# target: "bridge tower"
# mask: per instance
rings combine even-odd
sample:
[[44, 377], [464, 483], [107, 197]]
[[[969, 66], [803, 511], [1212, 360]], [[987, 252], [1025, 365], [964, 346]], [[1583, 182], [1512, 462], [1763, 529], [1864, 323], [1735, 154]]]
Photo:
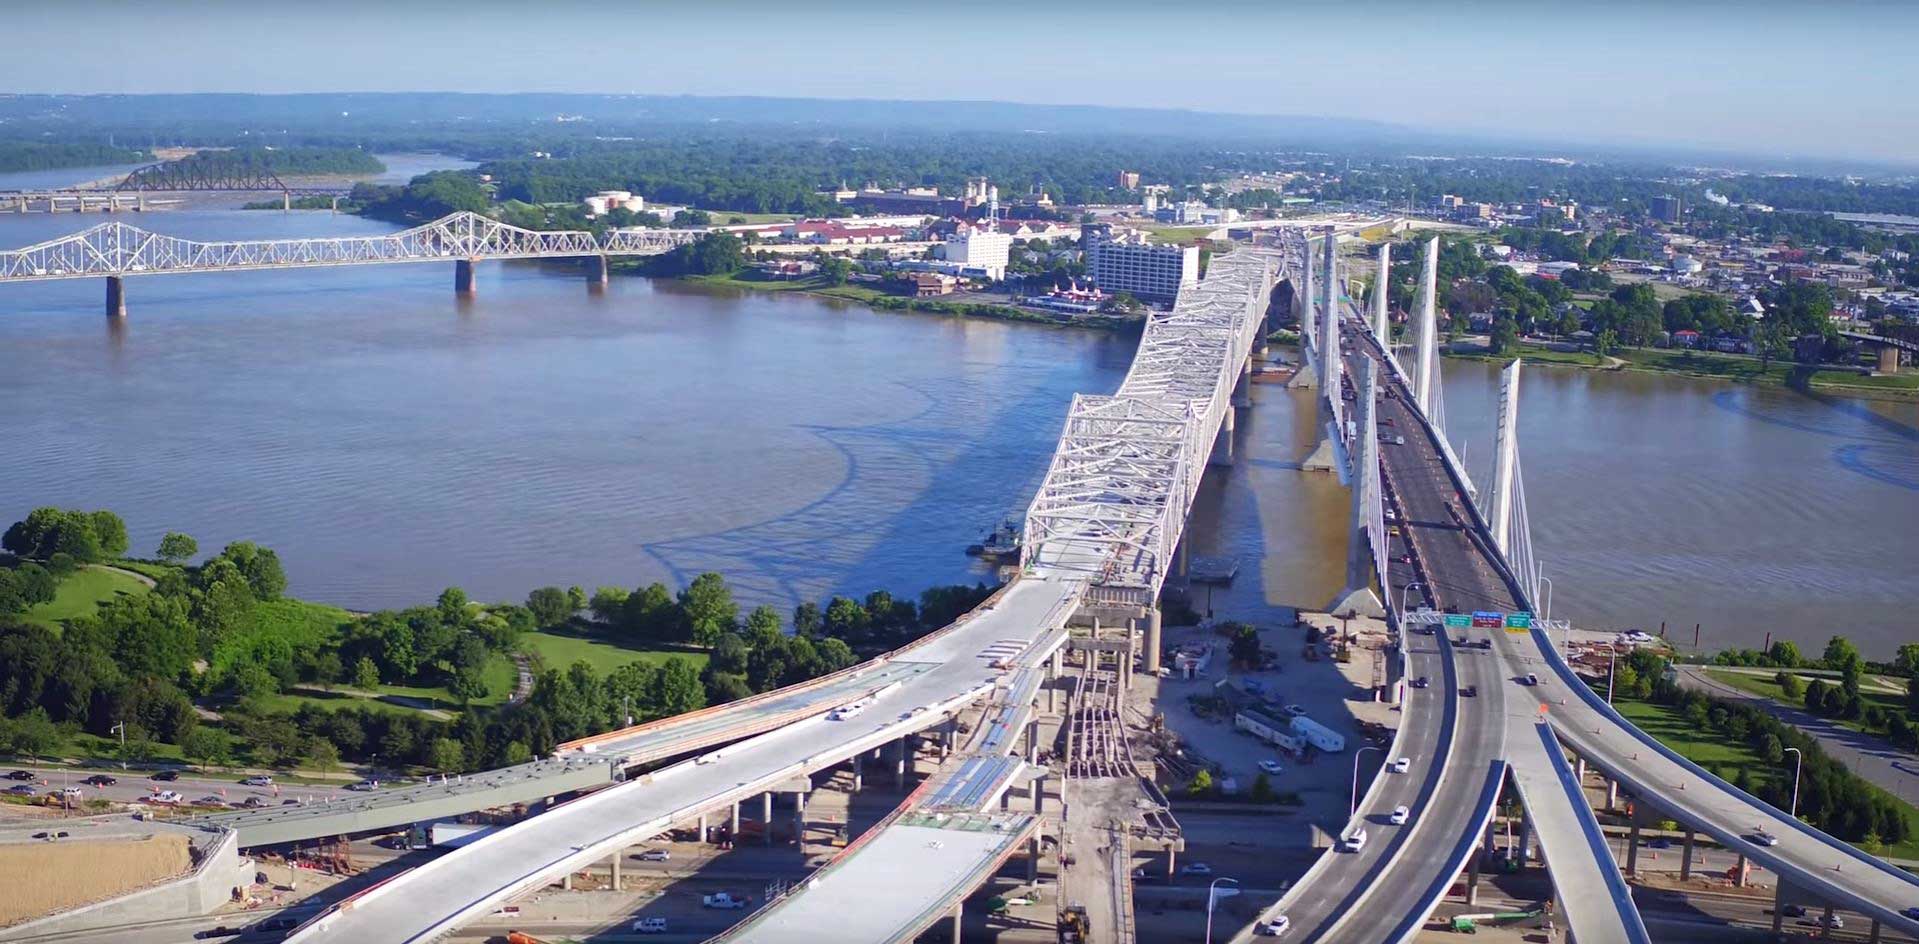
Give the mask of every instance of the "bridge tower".
[[1330, 230], [1325, 237], [1324, 256], [1324, 308], [1319, 314], [1321, 331], [1318, 346], [1320, 381], [1323, 395], [1328, 399], [1336, 420], [1340, 412], [1342, 364], [1340, 357], [1340, 291], [1336, 264], [1337, 237]]
[[456, 260], [455, 289], [456, 294], [463, 296], [470, 296], [476, 293], [474, 269], [474, 261], [470, 259]]
[[1502, 373], [1496, 433], [1495, 471], [1491, 497], [1490, 526], [1494, 540], [1502, 554], [1511, 554], [1509, 534], [1513, 517], [1517, 459], [1516, 429], [1521, 361], [1516, 358]]
[[1436, 285], [1438, 254], [1438, 237], [1433, 237], [1426, 244], [1418, 302], [1417, 355], [1414, 377], [1414, 391], [1418, 406], [1429, 418], [1433, 417], [1434, 388], [1439, 381], [1436, 360], [1437, 333], [1436, 314]]
[[1301, 306], [1299, 326], [1303, 366], [1315, 366], [1312, 349], [1316, 341], [1315, 284], [1312, 240], [1306, 241], [1306, 249], [1303, 261], [1303, 289], [1299, 296]]
[[1382, 348], [1390, 354], [1392, 350], [1389, 309], [1390, 279], [1390, 243], [1382, 243], [1379, 252], [1378, 272], [1373, 291], [1373, 332]]
[[[1352, 444], [1351, 506], [1346, 579], [1344, 588], [1328, 609], [1329, 613], [1384, 617], [1384, 607], [1372, 588], [1374, 574], [1385, 574], [1378, 554], [1384, 546], [1375, 542], [1383, 540], [1383, 491], [1379, 475], [1378, 435], [1375, 414], [1375, 406], [1378, 389], [1377, 362], [1367, 358], [1362, 361], [1355, 408], [1356, 435]], [[1389, 591], [1382, 582], [1380, 592], [1389, 596]]]

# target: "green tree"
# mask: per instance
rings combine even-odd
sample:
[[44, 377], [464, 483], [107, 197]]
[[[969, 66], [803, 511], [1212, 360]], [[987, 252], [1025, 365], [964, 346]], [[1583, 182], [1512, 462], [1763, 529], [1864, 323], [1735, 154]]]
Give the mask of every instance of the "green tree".
[[1232, 662], [1237, 665], [1249, 668], [1259, 666], [1261, 659], [1260, 642], [1256, 628], [1245, 623], [1229, 623], [1221, 629], [1230, 633], [1229, 651]]
[[609, 626], [617, 625], [623, 612], [625, 604], [630, 594], [623, 588], [607, 586], [597, 587], [588, 602], [588, 608], [595, 620]]
[[372, 658], [363, 656], [357, 660], [354, 670], [354, 686], [359, 689], [369, 691], [377, 689], [380, 683], [380, 678], [378, 669]]
[[452, 773], [462, 771], [466, 763], [464, 748], [460, 742], [451, 738], [442, 737], [434, 739], [431, 747], [429, 766], [442, 773]]
[[623, 606], [622, 623], [626, 632], [638, 641], [649, 642], [678, 641], [683, 635], [682, 628], [684, 621], [679, 604], [664, 583], [655, 582], [629, 596]]
[[588, 598], [583, 588], [577, 585], [567, 588], [567, 598], [571, 613], [576, 613], [587, 608]]
[[808, 600], [796, 606], [793, 615], [793, 628], [795, 636], [810, 637], [818, 635], [824, 624], [822, 612], [818, 604]]
[[1767, 651], [1767, 659], [1771, 664], [1784, 668], [1797, 668], [1802, 664], [1803, 658], [1796, 644], [1787, 640], [1778, 640], [1771, 644]]
[[441, 592], [436, 601], [436, 608], [442, 621], [451, 626], [464, 626], [469, 617], [468, 609], [469, 599], [464, 590], [458, 587], [448, 587]]
[[35, 706], [20, 717], [13, 720], [10, 727], [13, 752], [32, 758], [47, 754], [62, 742], [59, 726], [52, 721], [44, 707]]
[[661, 716], [670, 717], [706, 707], [706, 691], [699, 674], [685, 659], [671, 658], [661, 663], [651, 682], [654, 706]]
[[287, 583], [284, 571], [276, 553], [272, 550], [250, 542], [243, 541], [229, 544], [219, 553], [218, 558], [232, 561], [244, 577], [255, 597], [262, 601], [278, 600], [284, 592]]
[[1187, 791], [1190, 796], [1197, 797], [1203, 797], [1211, 794], [1214, 789], [1214, 781], [1209, 769], [1202, 768], [1195, 775], [1188, 786]]
[[830, 285], [838, 286], [846, 284], [853, 269], [852, 263], [842, 256], [832, 256], [820, 261], [820, 272], [823, 279]]
[[685, 616], [690, 640], [697, 645], [710, 646], [722, 633], [733, 630], [739, 619], [739, 608], [721, 575], [707, 571], [696, 577], [680, 595], [679, 605]]
[[227, 738], [219, 732], [207, 727], [198, 727], [183, 737], [180, 743], [181, 753], [188, 760], [202, 765], [216, 767], [227, 765], [230, 760]]
[[1784, 756], [1784, 747], [1780, 740], [1775, 734], [1768, 732], [1763, 737], [1761, 748], [1762, 757], [1770, 764], [1776, 764], [1781, 762]]
[[158, 558], [172, 565], [183, 565], [198, 553], [197, 541], [189, 535], [178, 532], [167, 532], [160, 541], [157, 551]]
[[1250, 797], [1254, 802], [1263, 803], [1272, 803], [1276, 798], [1270, 779], [1264, 771], [1256, 775], [1250, 790]]
[[339, 750], [332, 742], [324, 737], [316, 736], [311, 738], [305, 752], [307, 761], [313, 768], [324, 774], [329, 774], [339, 767], [341, 759]]
[[547, 628], [563, 624], [574, 613], [568, 594], [557, 586], [547, 586], [535, 589], [528, 596], [526, 606], [532, 613], [539, 628]]
[[1858, 647], [1844, 636], [1836, 635], [1830, 639], [1824, 651], [1823, 660], [1825, 667], [1843, 672], [1849, 669], [1856, 670], [1863, 668], [1864, 659]]
[[129, 546], [127, 531], [124, 521], [116, 514], [110, 511], [100, 510], [89, 513], [89, 521], [100, 550], [104, 557], [115, 558], [124, 555]]
[[1516, 348], [1519, 340], [1518, 326], [1513, 317], [1502, 314], [1495, 320], [1490, 337], [1490, 348], [1492, 354], [1500, 354]]
[[778, 640], [782, 635], [782, 627], [778, 613], [772, 606], [762, 605], [757, 607], [748, 614], [744, 628], [746, 637], [757, 645], [761, 639], [769, 639]]
[[1901, 644], [1897, 649], [1892, 664], [1895, 673], [1907, 676], [1919, 675], [1919, 643]]
[[1804, 696], [1806, 687], [1803, 678], [1795, 673], [1782, 670], [1775, 676], [1775, 680], [1780, 686], [1785, 697], [1793, 699], [1800, 699]]

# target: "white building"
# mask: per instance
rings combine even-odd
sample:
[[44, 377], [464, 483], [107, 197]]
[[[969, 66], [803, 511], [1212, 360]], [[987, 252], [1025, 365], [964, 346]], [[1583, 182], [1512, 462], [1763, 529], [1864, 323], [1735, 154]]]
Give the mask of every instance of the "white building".
[[1141, 299], [1171, 302], [1182, 287], [1197, 282], [1199, 275], [1199, 252], [1196, 246], [1185, 247], [1147, 243], [1140, 234], [1121, 234], [1109, 237], [1088, 234], [1084, 239], [1087, 244], [1084, 248], [1088, 274], [1101, 289], [1109, 293], [1127, 292]]
[[1011, 234], [987, 231], [979, 228], [962, 227], [945, 240], [941, 248], [941, 258], [967, 268], [983, 270], [995, 281], [1003, 279], [1009, 260], [1011, 246], [1014, 238]]
[[602, 216], [613, 209], [623, 209], [635, 213], [643, 212], [645, 208], [644, 198], [626, 191], [602, 191], [583, 200], [589, 218]]

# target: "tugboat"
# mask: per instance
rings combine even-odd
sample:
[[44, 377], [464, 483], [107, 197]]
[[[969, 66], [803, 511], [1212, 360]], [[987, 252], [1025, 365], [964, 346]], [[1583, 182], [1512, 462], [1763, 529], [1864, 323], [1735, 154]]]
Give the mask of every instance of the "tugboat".
[[1018, 555], [1022, 541], [1022, 524], [1016, 519], [1008, 518], [990, 531], [986, 535], [981, 543], [970, 545], [966, 548], [966, 555], [996, 559]]

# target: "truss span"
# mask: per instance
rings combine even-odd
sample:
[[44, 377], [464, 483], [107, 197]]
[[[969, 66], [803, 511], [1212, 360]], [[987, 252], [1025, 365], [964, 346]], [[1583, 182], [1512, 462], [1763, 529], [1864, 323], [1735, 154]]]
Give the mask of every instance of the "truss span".
[[1071, 575], [1092, 580], [1102, 601], [1144, 606], [1156, 598], [1213, 446], [1259, 330], [1272, 287], [1287, 258], [1277, 252], [1245, 248], [1214, 258], [1204, 280], [1181, 290], [1172, 311], [1150, 316], [1131, 369], [1114, 396], [1075, 396], [1047, 476], [1028, 509], [1021, 565], [1034, 573]]
[[204, 242], [163, 235], [120, 222], [105, 223], [60, 238], [0, 254], [0, 282], [386, 263], [661, 254], [699, 237], [700, 230], [615, 230], [602, 237], [583, 231], [534, 231], [511, 226], [472, 212], [460, 212], [395, 234], [365, 236]]

